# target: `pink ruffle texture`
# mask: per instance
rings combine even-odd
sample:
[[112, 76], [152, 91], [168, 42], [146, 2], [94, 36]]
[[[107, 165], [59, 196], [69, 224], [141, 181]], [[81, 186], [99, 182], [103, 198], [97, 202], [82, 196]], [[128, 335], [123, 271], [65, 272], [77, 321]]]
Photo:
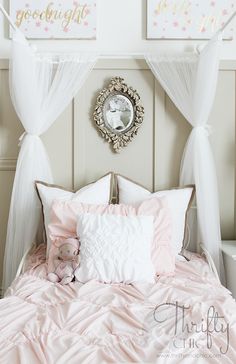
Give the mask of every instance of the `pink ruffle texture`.
[[[175, 277], [162, 276], [157, 279], [155, 284], [142, 284], [132, 285], [116, 284], [110, 285], [91, 281], [85, 284], [74, 282], [66, 286], [49, 282], [46, 278], [47, 269], [46, 262], [39, 265], [37, 258], [35, 266], [31, 264], [30, 269], [15, 280], [0, 303], [0, 363], [64, 364], [103, 363], [204, 363], [234, 363], [236, 356], [236, 305], [228, 290], [221, 286], [213, 276], [204, 260], [195, 254], [190, 262], [177, 262]], [[187, 306], [184, 321], [191, 326], [191, 322], [199, 325], [207, 320], [208, 309], [213, 306], [218, 315], [223, 317], [224, 328], [229, 324], [229, 347], [225, 354], [220, 353], [227, 349], [227, 332], [216, 332], [216, 328], [212, 329], [209, 340], [210, 347], [208, 349], [206, 332], [193, 330], [191, 332], [183, 331], [180, 313], [177, 321], [179, 325], [175, 333], [175, 307], [166, 303], [177, 304]]]

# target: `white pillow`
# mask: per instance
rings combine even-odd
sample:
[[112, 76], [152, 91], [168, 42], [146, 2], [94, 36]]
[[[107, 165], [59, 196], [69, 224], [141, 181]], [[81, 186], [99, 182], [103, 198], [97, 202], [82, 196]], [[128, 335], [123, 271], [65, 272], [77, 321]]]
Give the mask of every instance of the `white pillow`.
[[121, 282], [129, 284], [135, 282], [147, 282], [154, 283], [155, 271], [151, 259], [151, 245], [153, 237], [153, 216], [125, 216], [106, 214], [101, 215], [88, 213], [78, 215], [77, 231], [77, 235], [80, 236], [80, 267], [76, 270], [75, 275], [77, 280], [84, 283], [90, 280], [96, 280], [108, 283], [116, 283]]
[[190, 205], [194, 192], [194, 186], [186, 186], [186, 187], [168, 190], [152, 193], [146, 189], [135, 183], [119, 175], [116, 175], [117, 180], [118, 196], [120, 204], [129, 204], [137, 207], [146, 199], [156, 197], [161, 197], [165, 196], [167, 200], [171, 212], [172, 218], [172, 225], [173, 223], [171, 245], [174, 253], [177, 259], [180, 260], [184, 259], [178, 254], [181, 252], [185, 236], [186, 214]]
[[44, 221], [44, 226], [46, 234], [47, 244], [47, 256], [50, 248], [51, 240], [49, 234], [48, 226], [50, 222], [50, 218], [51, 206], [54, 200], [74, 200], [82, 203], [93, 204], [110, 204], [112, 197], [112, 189], [113, 173], [108, 174], [97, 181], [86, 186], [75, 192], [69, 191], [61, 187], [44, 183], [45, 182], [37, 181], [35, 182], [37, 191], [42, 205]]

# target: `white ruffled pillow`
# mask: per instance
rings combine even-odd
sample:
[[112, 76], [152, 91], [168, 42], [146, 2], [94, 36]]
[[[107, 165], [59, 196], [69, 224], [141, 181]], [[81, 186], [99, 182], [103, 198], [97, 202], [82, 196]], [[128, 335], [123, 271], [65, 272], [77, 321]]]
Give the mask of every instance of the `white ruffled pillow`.
[[39, 181], [35, 182], [36, 187], [39, 198], [42, 205], [44, 222], [44, 226], [46, 234], [47, 242], [47, 257], [49, 252], [51, 244], [51, 240], [49, 235], [48, 226], [50, 223], [51, 211], [51, 207], [54, 200], [67, 201], [65, 200], [76, 201], [81, 203], [94, 204], [107, 204], [111, 203], [112, 196], [113, 182], [113, 173], [110, 173], [95, 182], [91, 183], [86, 186], [74, 192], [67, 190], [61, 186], [52, 185]]
[[75, 275], [77, 280], [84, 283], [90, 280], [96, 280], [108, 283], [121, 283], [145, 282], [154, 283], [155, 271], [151, 259], [151, 246], [153, 238], [154, 229], [152, 216], [122, 216], [106, 214], [102, 215], [86, 213], [78, 216], [77, 230], [77, 234], [80, 238], [81, 247], [80, 248], [80, 267], [76, 270]]

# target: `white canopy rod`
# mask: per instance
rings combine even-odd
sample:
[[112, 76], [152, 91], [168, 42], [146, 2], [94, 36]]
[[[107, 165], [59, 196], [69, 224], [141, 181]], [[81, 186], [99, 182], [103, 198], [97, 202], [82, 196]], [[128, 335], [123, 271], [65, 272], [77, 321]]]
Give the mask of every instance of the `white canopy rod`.
[[[99, 52], [99, 51], [95, 53], [97, 54], [99, 59], [143, 59], [145, 58], [144, 53], [133, 53], [129, 52], [125, 53], [126, 52], [114, 53], [107, 53]], [[50, 53], [42, 51], [41, 54], [42, 55], [49, 56], [53, 56], [55, 53], [55, 56], [59, 55], [63, 55], [62, 56], [67, 54], [66, 51], [61, 52], [55, 51], [51, 51]], [[79, 56], [80, 52], [78, 50], [76, 51], [70, 51], [70, 54], [78, 54]], [[86, 52], [89, 53], [91, 52]]]
[[236, 15], [236, 10], [224, 25], [223, 25], [219, 31], [219, 32], [223, 32], [225, 28], [229, 25]]
[[3, 14], [6, 18], [14, 30], [17, 30], [18, 29], [16, 25], [15, 25], [13, 21], [5, 9], [1, 3], [0, 5], [0, 9]]

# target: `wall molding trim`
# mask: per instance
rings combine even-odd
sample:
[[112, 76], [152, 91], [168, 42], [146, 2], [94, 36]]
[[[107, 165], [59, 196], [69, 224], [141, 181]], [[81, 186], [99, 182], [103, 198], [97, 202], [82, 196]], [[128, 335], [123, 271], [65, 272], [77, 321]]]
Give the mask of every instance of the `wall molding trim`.
[[15, 171], [16, 169], [16, 167], [17, 159], [13, 158], [0, 158], [0, 171]]
[[3, 70], [7, 70], [9, 67], [9, 60], [7, 59], [0, 59], [0, 69]]

